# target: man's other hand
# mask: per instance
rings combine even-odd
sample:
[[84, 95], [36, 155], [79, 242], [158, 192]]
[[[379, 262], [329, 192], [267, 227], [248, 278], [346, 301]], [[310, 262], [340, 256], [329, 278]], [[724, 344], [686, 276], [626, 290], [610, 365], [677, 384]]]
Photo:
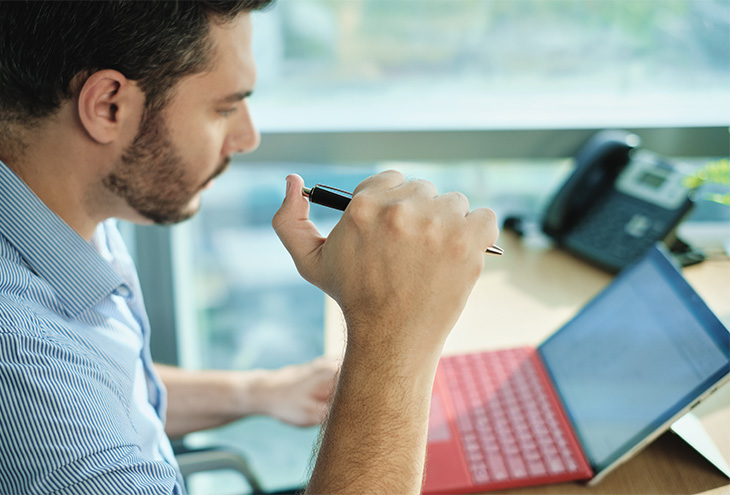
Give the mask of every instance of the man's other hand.
[[335, 389], [339, 370], [339, 363], [333, 359], [322, 357], [304, 364], [287, 366], [276, 370], [267, 371], [258, 384], [259, 391], [252, 391], [260, 400], [262, 413], [280, 420], [286, 423], [303, 427], [312, 426], [322, 423], [326, 418]]

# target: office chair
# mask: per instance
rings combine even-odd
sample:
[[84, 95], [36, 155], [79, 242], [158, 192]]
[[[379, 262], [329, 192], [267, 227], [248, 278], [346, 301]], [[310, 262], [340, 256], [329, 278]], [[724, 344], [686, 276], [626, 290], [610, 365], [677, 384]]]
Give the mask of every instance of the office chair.
[[187, 486], [188, 479], [191, 475], [202, 472], [220, 470], [231, 470], [239, 474], [245, 479], [251, 490], [250, 495], [295, 495], [303, 492], [304, 487], [298, 487], [275, 491], [265, 491], [246, 458], [239, 452], [233, 449], [221, 446], [200, 448], [190, 448], [184, 445], [183, 440], [173, 441], [173, 449], [184, 480]]

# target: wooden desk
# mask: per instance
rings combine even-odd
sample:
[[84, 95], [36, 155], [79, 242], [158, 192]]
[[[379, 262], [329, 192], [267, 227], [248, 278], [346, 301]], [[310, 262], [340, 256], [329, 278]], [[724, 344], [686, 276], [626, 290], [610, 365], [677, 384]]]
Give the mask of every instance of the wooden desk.
[[[560, 327], [586, 303], [611, 281], [612, 276], [559, 250], [539, 245], [526, 245], [510, 234], [503, 234], [498, 242], [507, 252], [503, 257], [487, 257], [484, 271], [445, 346], [445, 354], [475, 351], [537, 344]], [[577, 483], [570, 483], [510, 490], [500, 493], [519, 494], [699, 494], [730, 494], [730, 481], [701, 456], [674, 434], [666, 433], [642, 452], [611, 473], [598, 486], [590, 487]], [[730, 322], [730, 261], [726, 258], [701, 263], [683, 270], [687, 279], [722, 320]], [[694, 410], [730, 465], [730, 386], [726, 386]], [[341, 355], [343, 347], [343, 323], [336, 304], [331, 302], [327, 304], [326, 325], [326, 346], [328, 354]]]

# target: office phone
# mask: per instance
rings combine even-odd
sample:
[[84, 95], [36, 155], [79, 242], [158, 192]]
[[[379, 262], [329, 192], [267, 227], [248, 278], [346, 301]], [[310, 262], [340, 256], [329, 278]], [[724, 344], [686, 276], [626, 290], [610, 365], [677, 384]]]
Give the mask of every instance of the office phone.
[[655, 153], [639, 148], [640, 138], [634, 134], [626, 131], [610, 130], [597, 133], [582, 146], [575, 158], [575, 169], [555, 195], [545, 211], [541, 221], [542, 230], [556, 241], [559, 246], [607, 270], [616, 272], [635, 261], [658, 241], [663, 241], [670, 247], [688, 247], [674, 236], [675, 229], [690, 211], [693, 205], [688, 189], [681, 183], [685, 175], [679, 164], [673, 163]]

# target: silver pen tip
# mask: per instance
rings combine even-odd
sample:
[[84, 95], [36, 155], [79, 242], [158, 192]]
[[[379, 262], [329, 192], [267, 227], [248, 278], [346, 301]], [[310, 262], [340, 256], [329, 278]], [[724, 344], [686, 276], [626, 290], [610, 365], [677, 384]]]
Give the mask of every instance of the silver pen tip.
[[502, 255], [504, 254], [504, 250], [498, 246], [497, 245], [493, 245], [488, 247], [485, 251], [488, 254], [498, 255]]

